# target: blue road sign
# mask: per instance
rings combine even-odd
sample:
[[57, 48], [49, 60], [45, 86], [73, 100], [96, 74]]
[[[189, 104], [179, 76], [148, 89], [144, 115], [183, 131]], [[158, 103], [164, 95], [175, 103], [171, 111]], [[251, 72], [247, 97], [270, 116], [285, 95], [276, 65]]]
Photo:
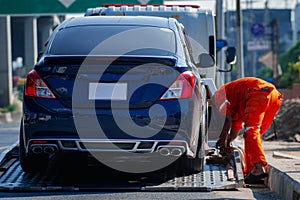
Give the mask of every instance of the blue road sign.
[[258, 37], [264, 35], [265, 31], [265, 28], [263, 24], [259, 23], [256, 23], [252, 25], [251, 28], [251, 33], [256, 37]]

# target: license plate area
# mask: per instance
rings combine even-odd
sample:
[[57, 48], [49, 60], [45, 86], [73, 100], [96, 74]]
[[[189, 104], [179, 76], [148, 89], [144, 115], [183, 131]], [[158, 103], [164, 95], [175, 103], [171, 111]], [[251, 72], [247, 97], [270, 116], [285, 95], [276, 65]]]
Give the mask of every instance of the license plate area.
[[127, 100], [127, 83], [89, 83], [89, 91], [88, 96], [89, 100]]

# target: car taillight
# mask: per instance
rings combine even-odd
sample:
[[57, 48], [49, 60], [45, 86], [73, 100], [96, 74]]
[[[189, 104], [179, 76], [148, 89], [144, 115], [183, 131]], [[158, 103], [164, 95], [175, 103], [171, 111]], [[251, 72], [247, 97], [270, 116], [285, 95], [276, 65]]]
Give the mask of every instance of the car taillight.
[[56, 98], [45, 83], [35, 70], [32, 70], [32, 71], [28, 73], [26, 81], [25, 90], [25, 96], [29, 96], [43, 98]]
[[174, 99], [191, 98], [194, 92], [194, 88], [196, 80], [196, 78], [194, 74], [190, 71], [186, 71], [179, 75], [175, 82], [174, 82], [162, 96], [159, 100]]

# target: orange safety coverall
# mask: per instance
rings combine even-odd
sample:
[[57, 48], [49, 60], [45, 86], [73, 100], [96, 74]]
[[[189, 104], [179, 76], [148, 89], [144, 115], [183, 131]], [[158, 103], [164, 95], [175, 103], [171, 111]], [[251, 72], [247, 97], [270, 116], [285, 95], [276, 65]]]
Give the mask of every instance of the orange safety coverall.
[[245, 128], [244, 137], [245, 141], [244, 154], [245, 160], [244, 173], [248, 175], [254, 167], [254, 164], [260, 162], [265, 166], [267, 163], [263, 149], [261, 136], [270, 126], [274, 118], [282, 103], [282, 94], [280, 94], [272, 84], [260, 79], [252, 77], [246, 77], [228, 83], [219, 88], [214, 95], [214, 101], [217, 108], [222, 115], [230, 115], [232, 118], [232, 123], [231, 128], [235, 130], [239, 130], [243, 128], [243, 122]]

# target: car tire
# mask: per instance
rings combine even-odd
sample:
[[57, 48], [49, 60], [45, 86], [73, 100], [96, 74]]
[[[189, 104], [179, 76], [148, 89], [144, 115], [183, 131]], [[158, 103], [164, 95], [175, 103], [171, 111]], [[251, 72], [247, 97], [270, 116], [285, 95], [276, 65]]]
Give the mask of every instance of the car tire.
[[206, 105], [206, 107], [203, 116], [202, 121], [200, 124], [199, 136], [198, 141], [198, 145], [196, 155], [194, 158], [190, 158], [186, 156], [183, 156], [181, 162], [181, 166], [182, 172], [184, 172], [186, 174], [194, 173], [198, 173], [202, 171], [204, 166], [205, 150], [205, 141], [207, 144], [207, 140], [208, 124], [208, 109]]
[[21, 168], [22, 168], [24, 172], [31, 173], [40, 172], [44, 172], [47, 168], [48, 163], [48, 159], [47, 158], [42, 156], [26, 155], [26, 151], [24, 143], [23, 130], [21, 126], [20, 130], [19, 143], [19, 157]]
[[190, 158], [186, 156], [184, 156], [181, 158], [181, 162], [180, 173], [183, 174], [187, 175], [188, 174], [198, 173], [202, 171], [203, 170], [204, 162], [204, 157], [199, 157], [199, 156], [198, 152], [195, 158]]
[[209, 105], [209, 104], [207, 101], [205, 106], [206, 108], [206, 109], [204, 117], [206, 118], [204, 118], [205, 122], [204, 120], [202, 127], [204, 127], [200, 130], [204, 131], [205, 138], [204, 141], [208, 146], [208, 129], [210, 122], [211, 115], [211, 111]]
[[[186, 172], [191, 173], [198, 173], [202, 171], [204, 166], [204, 158], [205, 154], [204, 145], [204, 135], [201, 134], [202, 137], [199, 137], [198, 142], [197, 152], [195, 158], [188, 158], [187, 156], [185, 162], [184, 160], [186, 167], [185, 165]], [[201, 127], [200, 125], [200, 131], [204, 130], [203, 129], [202, 125]]]

